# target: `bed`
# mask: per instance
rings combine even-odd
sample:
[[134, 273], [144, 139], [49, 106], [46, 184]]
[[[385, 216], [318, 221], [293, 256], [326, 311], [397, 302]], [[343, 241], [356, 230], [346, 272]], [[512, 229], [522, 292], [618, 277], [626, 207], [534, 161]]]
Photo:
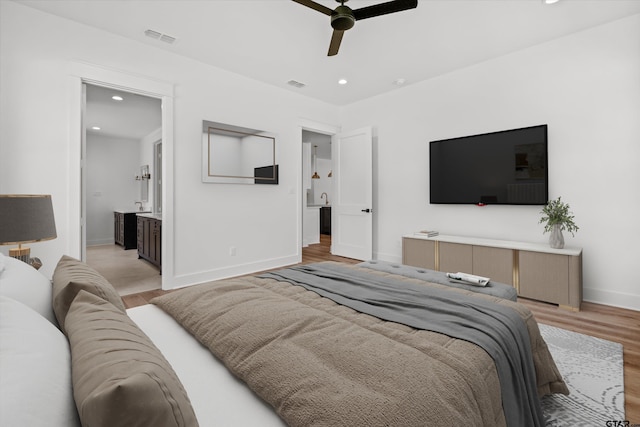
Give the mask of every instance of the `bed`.
[[[154, 299], [153, 304], [126, 310], [116, 292], [98, 273], [71, 257], [61, 258], [48, 291], [53, 306], [36, 308], [47, 311], [38, 322], [9, 319], [26, 317], [29, 300], [0, 297], [2, 337], [0, 420], [1, 425], [81, 425], [170, 425], [200, 426], [225, 425], [249, 426], [316, 425], [438, 425], [442, 424], [503, 425], [542, 425], [538, 397], [550, 393], [569, 393], [528, 310], [515, 302], [512, 288], [498, 284], [482, 290], [447, 283], [440, 273], [375, 261], [354, 266], [332, 263], [323, 263], [185, 288]], [[437, 330], [460, 320], [416, 319], [405, 306], [400, 315], [409, 319], [384, 320], [385, 313], [368, 314], [358, 303], [387, 309], [387, 302], [379, 303], [377, 294], [360, 300], [343, 292], [346, 282], [372, 282], [378, 287], [403, 290], [413, 302], [415, 289], [432, 288], [439, 299], [450, 299], [465, 307], [477, 299], [482, 311], [501, 306], [522, 324], [504, 335], [525, 336], [526, 344], [510, 336], [517, 357], [509, 362], [513, 385], [506, 384], [499, 355], [480, 338], [454, 338]], [[42, 372], [16, 385], [5, 380], [5, 371], [25, 369], [25, 361], [7, 355], [25, 344], [23, 339], [5, 340], [10, 335], [25, 337], [27, 326], [44, 332], [57, 343], [42, 350], [42, 337], [35, 338], [35, 349], [22, 348], [18, 351], [59, 352], [63, 357], [41, 354]], [[50, 372], [62, 373], [61, 364], [69, 372], [50, 380], [61, 383], [49, 412], [40, 410], [42, 421], [26, 419], [28, 396]], [[466, 330], [487, 328], [471, 313], [461, 330], [446, 332], [466, 335]], [[425, 321], [435, 325], [425, 329], [405, 324]], [[330, 288], [309, 290], [319, 280]], [[8, 289], [0, 270], [0, 290]], [[321, 279], [300, 279], [308, 274]], [[337, 302], [342, 297], [356, 302]]]

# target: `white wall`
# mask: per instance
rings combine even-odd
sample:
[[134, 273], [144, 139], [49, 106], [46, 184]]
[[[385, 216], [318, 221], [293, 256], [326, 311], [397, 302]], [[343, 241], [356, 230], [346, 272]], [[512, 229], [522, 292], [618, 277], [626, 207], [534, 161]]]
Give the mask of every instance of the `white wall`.
[[[33, 245], [32, 251], [46, 263], [41, 271], [49, 276], [62, 253], [79, 256], [79, 243], [72, 238], [78, 225], [70, 221], [70, 206], [76, 206], [79, 195], [69, 187], [80, 168], [69, 147], [71, 130], [69, 76], [72, 62], [80, 61], [174, 84], [174, 187], [175, 270], [169, 280], [173, 287], [279, 265], [299, 258], [301, 117], [350, 129], [375, 125], [375, 251], [380, 259], [400, 260], [400, 235], [422, 228], [437, 229], [444, 233], [538, 242], [547, 240], [539, 224], [539, 207], [429, 206], [427, 141], [544, 123], [549, 123], [550, 197], [562, 196], [571, 205], [580, 229], [575, 238], [566, 235], [567, 245], [584, 247], [583, 268], [586, 300], [640, 309], [640, 289], [626, 277], [640, 258], [638, 249], [640, 198], [640, 169], [636, 164], [640, 154], [640, 19], [638, 15], [470, 67], [342, 108], [337, 108], [139, 43], [34, 10], [16, 3], [0, 2], [0, 193], [52, 193], [59, 238]], [[269, 131], [277, 135], [277, 162], [280, 166], [280, 186], [201, 184], [200, 136], [202, 119]], [[237, 255], [231, 257], [229, 248], [235, 247]]]
[[[72, 238], [79, 226], [69, 220], [73, 206], [77, 206], [80, 193], [71, 186], [79, 172], [79, 160], [72, 155], [69, 136], [78, 131], [70, 126], [74, 119], [70, 114], [70, 75], [74, 62], [83, 62], [174, 85], [174, 194], [173, 219], [175, 256], [173, 277], [162, 277], [171, 287], [274, 267], [300, 259], [301, 223], [300, 219], [301, 191], [299, 180], [302, 118], [324, 123], [338, 123], [338, 110], [332, 106], [271, 86], [93, 28], [55, 17], [13, 2], [0, 1], [0, 16], [0, 193], [52, 193], [58, 239], [33, 245], [32, 251], [44, 261], [42, 272], [50, 276], [60, 256], [65, 253], [79, 257], [79, 242]], [[208, 184], [201, 183], [201, 127], [203, 119], [273, 132], [276, 136], [276, 159], [280, 167], [280, 186]], [[230, 255], [230, 247], [236, 247], [236, 256]]]
[[464, 206], [428, 205], [428, 141], [547, 123], [549, 127], [549, 159], [550, 199], [560, 196], [570, 204], [580, 229], [576, 236], [565, 235], [567, 246], [583, 247], [584, 299], [640, 310], [640, 289], [635, 280], [627, 279], [640, 259], [640, 222], [638, 218], [640, 210], [640, 169], [637, 164], [640, 157], [640, 14], [400, 89], [394, 92], [347, 106], [343, 109], [342, 124], [345, 131], [370, 124], [376, 127], [376, 201], [374, 205], [376, 237], [374, 250], [380, 259], [399, 261], [401, 257], [401, 235], [421, 229], [435, 229], [442, 233], [545, 243], [548, 237], [538, 223], [540, 207], [514, 206]]
[[135, 201], [139, 199], [139, 190], [140, 182], [135, 180], [135, 175], [140, 175], [140, 154], [139, 141], [132, 139], [127, 139], [107, 137], [101, 135], [89, 134], [87, 138], [87, 199], [86, 203], [87, 215], [87, 227], [86, 236], [87, 246], [114, 243], [114, 222], [113, 213], [115, 209], [136, 209]]

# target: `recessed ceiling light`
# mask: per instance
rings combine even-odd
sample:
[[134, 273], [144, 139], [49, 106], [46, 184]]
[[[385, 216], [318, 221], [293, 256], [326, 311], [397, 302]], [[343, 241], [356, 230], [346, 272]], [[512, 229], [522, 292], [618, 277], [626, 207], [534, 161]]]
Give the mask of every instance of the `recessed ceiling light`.
[[97, 126], [94, 126], [90, 129], [95, 130], [101, 130], [101, 128]]
[[543, 0], [543, 3], [546, 4], [553, 4], [558, 2], [560, 0]]
[[338, 80], [338, 84], [342, 85], [346, 85], [348, 83], [347, 79], [343, 78], [342, 78]]
[[398, 78], [393, 81], [393, 83], [398, 86], [399, 86], [403, 85], [406, 81], [406, 79], [402, 78]]
[[113, 95], [115, 96], [112, 96], [112, 99], [116, 101], [123, 101], [123, 97], [117, 95]]

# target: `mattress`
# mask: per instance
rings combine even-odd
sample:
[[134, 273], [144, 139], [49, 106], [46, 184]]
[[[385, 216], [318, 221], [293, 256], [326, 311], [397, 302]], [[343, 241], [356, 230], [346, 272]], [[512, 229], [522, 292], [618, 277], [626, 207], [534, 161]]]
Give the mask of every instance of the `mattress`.
[[126, 310], [129, 316], [149, 337], [160, 350], [176, 372], [189, 396], [196, 415], [201, 426], [254, 426], [269, 427], [286, 425], [270, 406], [253, 393], [247, 386], [232, 375], [219, 360], [214, 357], [208, 349], [203, 346], [171, 317], [155, 305], [146, 305]]

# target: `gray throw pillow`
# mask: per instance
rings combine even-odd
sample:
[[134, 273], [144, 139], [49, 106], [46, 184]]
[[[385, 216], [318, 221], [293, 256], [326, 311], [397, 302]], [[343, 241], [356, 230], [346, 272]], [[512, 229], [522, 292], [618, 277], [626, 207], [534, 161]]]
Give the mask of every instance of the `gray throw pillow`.
[[65, 322], [71, 350], [72, 374], [74, 397], [82, 425], [96, 427], [126, 427], [143, 426], [166, 427], [191, 427], [199, 425], [186, 391], [170, 365], [152, 342], [127, 315], [108, 302], [88, 292], [81, 290], [70, 306]]

